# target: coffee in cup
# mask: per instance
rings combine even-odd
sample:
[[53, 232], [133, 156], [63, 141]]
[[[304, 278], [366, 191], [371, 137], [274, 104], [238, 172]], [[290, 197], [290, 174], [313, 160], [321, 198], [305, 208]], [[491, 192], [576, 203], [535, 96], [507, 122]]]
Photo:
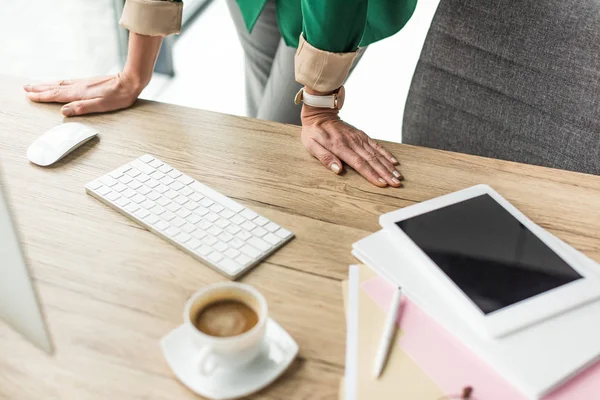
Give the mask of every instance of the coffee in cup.
[[219, 337], [228, 337], [242, 334], [252, 329], [258, 322], [258, 314], [250, 306], [239, 300], [226, 299], [219, 300], [209, 304], [199, 311], [193, 319], [194, 326], [199, 330], [207, 335]]

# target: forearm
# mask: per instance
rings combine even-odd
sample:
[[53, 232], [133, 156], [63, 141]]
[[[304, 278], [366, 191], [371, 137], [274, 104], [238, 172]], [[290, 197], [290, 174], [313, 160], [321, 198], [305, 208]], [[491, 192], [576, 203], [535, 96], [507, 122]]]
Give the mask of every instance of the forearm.
[[139, 88], [140, 92], [149, 82], [158, 56], [162, 41], [162, 36], [152, 36], [142, 35], [134, 32], [130, 32], [129, 39], [129, 43], [127, 60], [123, 72], [126, 77], [131, 80], [132, 84]]

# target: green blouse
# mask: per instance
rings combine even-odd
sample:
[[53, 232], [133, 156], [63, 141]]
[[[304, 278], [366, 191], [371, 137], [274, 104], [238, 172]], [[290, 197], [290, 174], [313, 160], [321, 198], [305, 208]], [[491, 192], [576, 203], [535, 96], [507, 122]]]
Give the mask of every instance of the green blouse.
[[[279, 28], [287, 46], [298, 47], [299, 35], [303, 32], [305, 39], [313, 46], [321, 50], [332, 52], [350, 52], [395, 34], [407, 23], [415, 9], [417, 0], [275, 0]], [[267, 0], [237, 0], [247, 28], [251, 32]]]

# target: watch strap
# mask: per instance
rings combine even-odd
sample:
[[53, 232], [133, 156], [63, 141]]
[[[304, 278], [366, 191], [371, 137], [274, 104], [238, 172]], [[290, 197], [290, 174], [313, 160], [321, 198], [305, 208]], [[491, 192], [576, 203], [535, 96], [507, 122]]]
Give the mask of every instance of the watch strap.
[[320, 108], [338, 109], [338, 92], [328, 95], [312, 95], [308, 93], [302, 88], [297, 94], [295, 98], [295, 104], [299, 104], [301, 101], [305, 104], [309, 106]]

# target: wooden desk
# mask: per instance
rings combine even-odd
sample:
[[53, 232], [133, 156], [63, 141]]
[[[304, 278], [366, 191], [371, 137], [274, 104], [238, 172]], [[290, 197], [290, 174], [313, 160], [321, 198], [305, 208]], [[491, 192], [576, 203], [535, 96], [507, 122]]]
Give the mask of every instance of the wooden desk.
[[6, 326], [0, 323], [0, 398], [22, 399], [191, 399], [196, 397], [174, 378], [159, 350], [158, 339], [182, 322], [183, 302], [198, 288], [225, 278], [84, 193], [84, 184], [148, 151], [183, 171], [260, 212], [296, 233], [296, 238], [241, 280], [258, 288], [268, 300], [272, 316], [286, 328], [300, 345], [300, 356], [283, 378], [254, 397], [264, 399], [335, 399], [344, 364], [345, 329], [340, 282], [346, 278], [348, 264], [355, 262], [349, 251], [353, 242], [379, 229], [378, 214], [480, 183], [488, 183], [535, 221], [600, 262], [600, 177], [542, 168], [397, 144], [385, 143], [402, 162], [405, 189], [377, 189], [351, 171], [338, 178], [307, 155], [299, 140], [300, 128], [144, 101], [128, 111], [75, 119], [99, 128], [101, 138], [85, 145], [51, 168], [39, 168], [27, 162], [26, 148], [39, 134], [63, 121], [57, 105], [32, 104], [24, 98], [20, 81], [0, 77], [0, 157], [8, 194], [49, 323], [57, 351], [53, 358], [41, 353]]

